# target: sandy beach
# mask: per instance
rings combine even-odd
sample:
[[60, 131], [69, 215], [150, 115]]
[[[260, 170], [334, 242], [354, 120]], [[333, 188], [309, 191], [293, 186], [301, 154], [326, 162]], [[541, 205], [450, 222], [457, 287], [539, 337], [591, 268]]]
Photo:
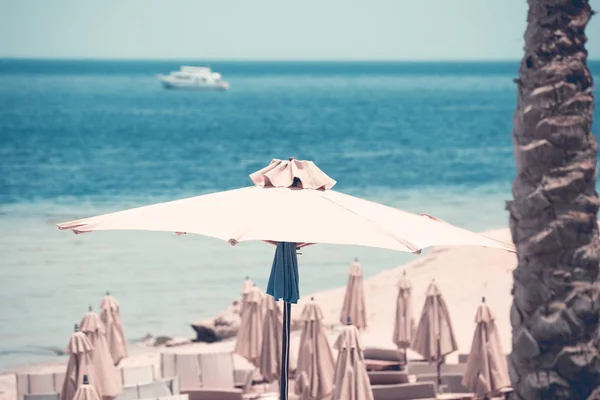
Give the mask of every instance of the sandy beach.
[[[498, 328], [504, 352], [510, 352], [511, 334], [509, 315], [511, 300], [512, 271], [516, 265], [516, 255], [501, 250], [472, 247], [434, 248], [427, 255], [415, 257], [413, 261], [365, 279], [365, 292], [369, 326], [362, 332], [362, 340], [366, 346], [393, 348], [392, 337], [397, 289], [395, 285], [405, 270], [413, 285], [414, 316], [418, 320], [424, 300], [427, 286], [434, 279], [446, 299], [460, 351], [448, 357], [448, 362], [456, 362], [459, 353], [469, 353], [474, 327], [475, 311], [483, 296], [496, 315]], [[328, 333], [331, 343], [336, 335], [345, 287], [341, 287], [305, 296], [293, 308], [292, 317], [298, 318], [304, 304], [312, 297], [322, 308], [326, 325], [330, 326]], [[131, 345], [129, 358], [122, 362], [121, 366], [154, 365], [158, 374], [160, 355], [166, 349], [159, 347], [147, 347]], [[213, 344], [197, 343], [176, 347], [177, 352], [233, 351], [234, 341], [230, 340]], [[16, 400], [15, 373], [0, 374], [0, 400]], [[65, 368], [66, 358], [63, 362], [28, 365], [15, 370], [19, 372], [34, 372], [59, 371]], [[510, 243], [510, 233], [508, 229], [483, 232], [487, 236]], [[250, 367], [243, 358], [235, 356], [235, 369], [245, 369]], [[292, 337], [292, 352], [297, 353], [298, 331]]]

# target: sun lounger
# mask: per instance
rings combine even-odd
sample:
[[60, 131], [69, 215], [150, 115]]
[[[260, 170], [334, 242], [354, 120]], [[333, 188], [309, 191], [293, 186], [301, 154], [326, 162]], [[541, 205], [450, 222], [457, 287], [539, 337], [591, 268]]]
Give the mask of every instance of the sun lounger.
[[189, 400], [189, 396], [186, 394], [177, 394], [177, 395], [158, 397], [153, 397], [141, 399], [142, 400]]
[[401, 362], [403, 361], [403, 356], [401, 352], [396, 349], [392, 349], [372, 348], [368, 347], [363, 351], [363, 355], [365, 359], [386, 361]]
[[243, 394], [242, 390], [238, 389], [196, 389], [188, 391], [181, 391], [189, 396], [189, 400], [243, 400]]
[[124, 367], [120, 368], [120, 372], [123, 386], [127, 386], [146, 383], [152, 382], [155, 380], [154, 367], [153, 365], [145, 365], [147, 366]]
[[180, 394], [178, 379], [176, 378], [170, 378], [172, 379], [159, 380], [148, 383], [124, 386], [121, 393], [114, 400], [134, 400], [150, 398], [169, 397]]
[[232, 353], [205, 353], [200, 355], [200, 369], [202, 372], [201, 376], [203, 388], [220, 389], [233, 389], [235, 385], [233, 358]]
[[409, 383], [408, 374], [404, 371], [369, 371], [368, 375], [371, 385], [389, 385], [402, 384]]
[[421, 383], [413, 383], [393, 385], [378, 385], [372, 386], [372, 389], [374, 400], [402, 400], [425, 399], [436, 400], [436, 388], [434, 384], [430, 382], [423, 382]]
[[[432, 374], [437, 374], [437, 363], [419, 362], [410, 362], [406, 368], [409, 375]], [[459, 374], [463, 374], [466, 370], [466, 364], [441, 364], [441, 374], [452, 374], [454, 373]]]
[[200, 354], [170, 353], [161, 353], [161, 374], [163, 378], [179, 377], [179, 383], [182, 390], [184, 389], [188, 390], [201, 388], [202, 384], [200, 364]]
[[395, 349], [366, 348], [363, 353], [365, 361], [365, 365], [368, 371], [398, 370], [402, 369], [404, 363], [402, 354], [399, 350]]
[[40, 394], [59, 393], [62, 389], [65, 378], [65, 372], [60, 372], [58, 373], [30, 374], [24, 373], [17, 374], [17, 400], [24, 400], [24, 394]]
[[61, 394], [57, 393], [46, 393], [44, 394], [25, 394], [24, 396], [24, 400], [59, 400]]
[[[441, 376], [442, 385], [446, 386], [445, 387], [444, 392], [459, 393], [469, 393], [470, 391], [462, 385], [463, 374], [459, 373], [442, 373]], [[437, 373], [433, 374], [421, 374], [417, 375], [417, 382], [433, 382], [437, 385]]]

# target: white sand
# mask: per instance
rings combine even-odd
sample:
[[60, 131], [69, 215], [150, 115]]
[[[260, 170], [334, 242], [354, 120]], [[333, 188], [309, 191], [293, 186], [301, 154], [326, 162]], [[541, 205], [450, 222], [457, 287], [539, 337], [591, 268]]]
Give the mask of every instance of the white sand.
[[[425, 297], [425, 292], [431, 280], [435, 279], [448, 305], [459, 348], [459, 353], [469, 353], [475, 325], [474, 318], [476, 309], [483, 295], [496, 315], [504, 352], [508, 353], [511, 348], [511, 330], [509, 320], [509, 313], [511, 302], [512, 271], [516, 265], [516, 255], [504, 251], [473, 247], [450, 247], [433, 249], [428, 255], [417, 257], [410, 263], [365, 279], [366, 304], [368, 315], [368, 327], [362, 334], [364, 345], [371, 346], [394, 348], [392, 337], [397, 289], [396, 284], [404, 270], [413, 284], [413, 312], [418, 321]], [[145, 365], [154, 365], [158, 372], [161, 351], [189, 352], [222, 351], [232, 351], [234, 347], [233, 340], [212, 344], [196, 343], [165, 350], [161, 348], [135, 347], [130, 350], [130, 357], [122, 362], [122, 366]], [[341, 287], [312, 295], [323, 310], [326, 325], [338, 325], [345, 287]], [[15, 374], [0, 374], [0, 400], [16, 400], [16, 385]], [[65, 370], [66, 360], [62, 362], [31, 365], [18, 368], [19, 372], [39, 373]], [[484, 232], [488, 236], [507, 242], [511, 242], [509, 229]], [[306, 296], [292, 309], [293, 318], [297, 318], [304, 304], [312, 296]], [[236, 369], [251, 368], [243, 358], [235, 357]], [[292, 338], [291, 351], [297, 354], [298, 342], [298, 332]], [[327, 332], [332, 343], [337, 329]], [[455, 353], [447, 360], [454, 363], [458, 357]]]

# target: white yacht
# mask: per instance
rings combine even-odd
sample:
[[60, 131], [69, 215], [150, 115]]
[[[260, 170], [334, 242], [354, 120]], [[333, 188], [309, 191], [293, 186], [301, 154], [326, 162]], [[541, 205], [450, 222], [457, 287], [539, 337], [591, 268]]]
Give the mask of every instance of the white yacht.
[[223, 80], [221, 74], [214, 72], [208, 67], [185, 66], [181, 66], [180, 70], [171, 72], [169, 75], [158, 75], [158, 78], [166, 89], [181, 89], [204, 90], [229, 90], [229, 83]]

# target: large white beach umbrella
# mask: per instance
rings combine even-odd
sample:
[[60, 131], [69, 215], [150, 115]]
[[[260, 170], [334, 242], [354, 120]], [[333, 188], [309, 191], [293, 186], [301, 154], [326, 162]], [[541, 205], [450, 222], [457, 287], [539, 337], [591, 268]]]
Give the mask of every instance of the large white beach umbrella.
[[[336, 183], [312, 162], [292, 159], [285, 161], [275, 159], [266, 167], [250, 175], [254, 186], [136, 208], [128, 210], [59, 224], [59, 229], [68, 229], [80, 233], [102, 230], [141, 230], [199, 234], [224, 240], [234, 245], [239, 242], [255, 240], [268, 242], [277, 245], [267, 293], [284, 300], [282, 355], [284, 360], [288, 360], [291, 303], [296, 303], [299, 297], [296, 249], [311, 244], [319, 243], [367, 246], [416, 253], [431, 246], [468, 245], [498, 248], [514, 252], [513, 246], [448, 224], [431, 216], [414, 214], [331, 190]], [[287, 399], [287, 362], [282, 362], [281, 399]]]

